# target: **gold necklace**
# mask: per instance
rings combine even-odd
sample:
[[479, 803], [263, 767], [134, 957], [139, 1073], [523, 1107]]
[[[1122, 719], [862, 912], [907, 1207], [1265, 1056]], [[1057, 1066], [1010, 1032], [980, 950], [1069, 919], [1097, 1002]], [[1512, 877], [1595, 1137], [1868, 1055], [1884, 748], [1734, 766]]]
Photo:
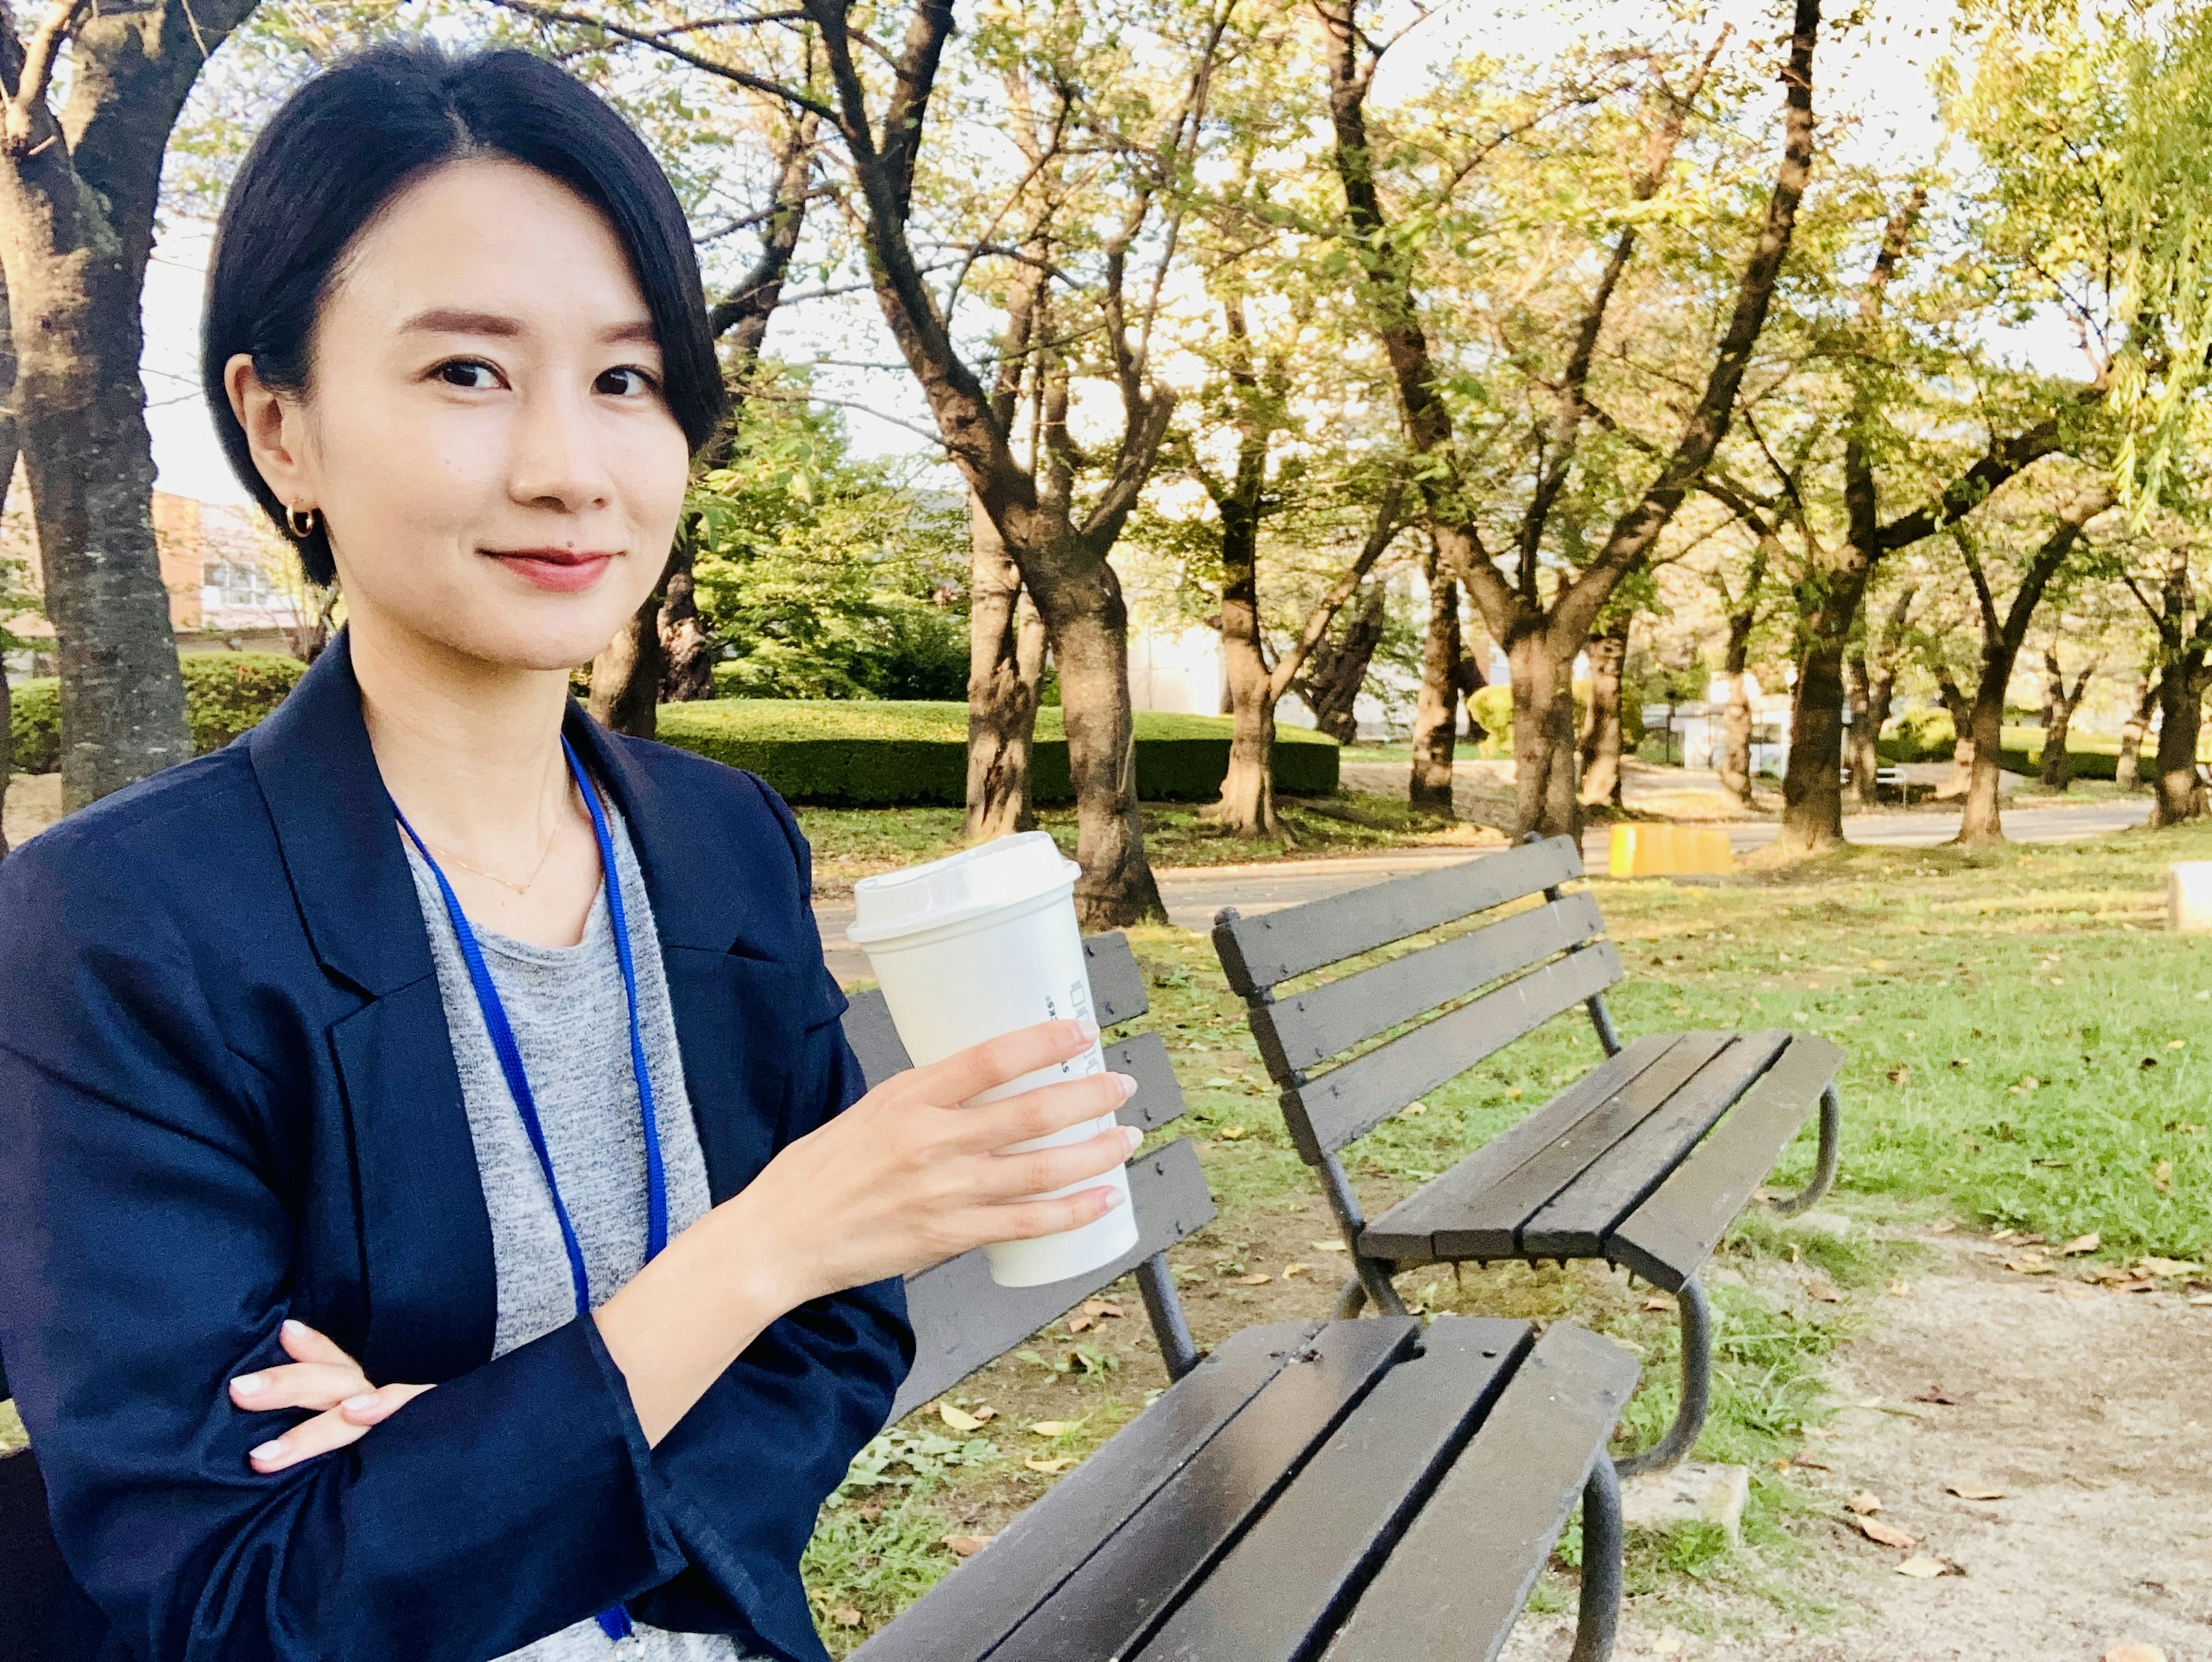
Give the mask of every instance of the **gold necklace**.
[[[560, 822], [558, 818], [549, 834], [537, 861], [526, 879], [518, 882], [471, 864], [448, 849], [425, 836], [422, 840], [443, 855], [453, 864], [467, 872], [498, 884], [523, 897], [541, 875], [558, 835]], [[568, 792], [564, 791], [564, 808], [568, 803]]]

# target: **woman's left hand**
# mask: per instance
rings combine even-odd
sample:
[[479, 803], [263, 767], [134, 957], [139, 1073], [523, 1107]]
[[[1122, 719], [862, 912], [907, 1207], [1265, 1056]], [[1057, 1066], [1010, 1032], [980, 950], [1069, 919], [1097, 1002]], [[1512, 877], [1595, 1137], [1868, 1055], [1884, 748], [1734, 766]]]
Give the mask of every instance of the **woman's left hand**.
[[286, 1320], [280, 1330], [280, 1343], [294, 1362], [233, 1378], [228, 1388], [232, 1403], [254, 1413], [293, 1408], [318, 1410], [317, 1414], [251, 1451], [249, 1460], [254, 1470], [270, 1474], [352, 1443], [431, 1386], [401, 1384], [372, 1386], [357, 1362], [331, 1340], [301, 1322]]

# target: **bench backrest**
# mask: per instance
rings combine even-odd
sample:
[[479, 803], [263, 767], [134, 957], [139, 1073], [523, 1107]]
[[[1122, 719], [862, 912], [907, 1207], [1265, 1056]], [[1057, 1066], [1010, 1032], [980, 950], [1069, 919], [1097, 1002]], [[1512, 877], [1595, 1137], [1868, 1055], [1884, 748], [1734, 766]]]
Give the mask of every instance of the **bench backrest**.
[[[1132, 1200], [1140, 1231], [1139, 1245], [1122, 1258], [1083, 1277], [1025, 1288], [1000, 1288], [992, 1282], [980, 1249], [907, 1278], [908, 1314], [916, 1336], [917, 1359], [890, 1411], [894, 1422], [1017, 1346], [1114, 1281], [1135, 1270], [1170, 1374], [1182, 1373], [1195, 1360], [1163, 1252], [1213, 1217], [1215, 1210], [1191, 1142], [1185, 1138], [1135, 1157], [1129, 1166]], [[1161, 1035], [1150, 1032], [1117, 1037], [1109, 1031], [1147, 1013], [1149, 1004], [1144, 977], [1124, 935], [1117, 931], [1085, 941], [1094, 1014], [1104, 1033], [1107, 1066], [1136, 1078], [1139, 1088], [1120, 1112], [1121, 1120], [1148, 1132], [1181, 1117], [1185, 1105]], [[880, 993], [854, 995], [843, 1027], [871, 1087], [910, 1065]]]
[[[1560, 1013], [1591, 1002], [1623, 975], [1593, 898], [1560, 895], [1559, 886], [1583, 874], [1580, 851], [1571, 838], [1560, 837], [1253, 917], [1222, 912], [1212, 936], [1231, 988], [1245, 999], [1260, 1051], [1279, 1089], [1287, 1127], [1303, 1158], [1318, 1165], [1413, 1101]], [[1292, 994], [1277, 995], [1280, 984], [1412, 936], [1540, 894], [1544, 900], [1480, 928]], [[1331, 1061], [1380, 1034], [1416, 1020], [1412, 1029], [1332, 1068]], [[1431, 1012], [1463, 998], [1468, 1001], [1431, 1018]]]

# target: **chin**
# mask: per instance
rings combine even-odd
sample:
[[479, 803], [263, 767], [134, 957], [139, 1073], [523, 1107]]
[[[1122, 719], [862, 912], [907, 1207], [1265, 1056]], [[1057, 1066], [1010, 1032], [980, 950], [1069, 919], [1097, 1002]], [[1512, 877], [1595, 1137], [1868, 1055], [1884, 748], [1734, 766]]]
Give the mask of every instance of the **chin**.
[[519, 604], [512, 600], [478, 616], [478, 626], [453, 631], [449, 620], [442, 632], [453, 648], [486, 662], [514, 669], [566, 672], [590, 662], [613, 640], [643, 603], [644, 596], [606, 595], [593, 591], [566, 596], [532, 596]]

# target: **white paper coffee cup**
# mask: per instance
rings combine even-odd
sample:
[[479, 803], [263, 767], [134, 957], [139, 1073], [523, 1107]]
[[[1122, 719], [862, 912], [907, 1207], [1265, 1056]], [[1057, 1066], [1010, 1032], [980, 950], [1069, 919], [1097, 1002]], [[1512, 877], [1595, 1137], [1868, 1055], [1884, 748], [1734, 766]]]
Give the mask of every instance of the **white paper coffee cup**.
[[[1030, 832], [994, 841], [944, 859], [860, 881], [854, 886], [855, 920], [846, 938], [866, 954], [907, 1052], [915, 1066], [926, 1065], [1006, 1032], [1046, 1021], [1092, 1015], [1089, 979], [1071, 892], [1079, 867], [1064, 858], [1048, 834]], [[1121, 1190], [1123, 1203], [1087, 1226], [1059, 1234], [986, 1246], [992, 1278], [1000, 1286], [1024, 1287], [1064, 1280], [1109, 1263], [1132, 1249], [1139, 1239], [1124, 1167], [1050, 1192], [1053, 1196], [1107, 1184]], [[994, 1101], [1049, 1083], [1105, 1071], [1102, 1050], [1095, 1041], [1085, 1052], [984, 1093], [974, 1101]], [[1110, 1127], [1116, 1117], [1110, 1113], [1042, 1138], [1010, 1145], [1018, 1151], [1079, 1141]]]

